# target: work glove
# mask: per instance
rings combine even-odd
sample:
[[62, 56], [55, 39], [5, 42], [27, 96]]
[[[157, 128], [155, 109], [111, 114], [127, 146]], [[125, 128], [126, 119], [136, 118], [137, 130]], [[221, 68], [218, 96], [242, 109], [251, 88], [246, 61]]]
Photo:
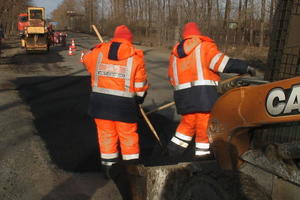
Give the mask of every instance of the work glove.
[[135, 100], [137, 104], [143, 104], [145, 98], [147, 94], [147, 93], [146, 91], [143, 97], [137, 96], [135, 96]]
[[247, 68], [247, 73], [251, 76], [256, 76], [256, 71], [253, 67], [249, 66]]
[[135, 99], [136, 103], [139, 104], [143, 104], [144, 100], [144, 97], [136, 96]]

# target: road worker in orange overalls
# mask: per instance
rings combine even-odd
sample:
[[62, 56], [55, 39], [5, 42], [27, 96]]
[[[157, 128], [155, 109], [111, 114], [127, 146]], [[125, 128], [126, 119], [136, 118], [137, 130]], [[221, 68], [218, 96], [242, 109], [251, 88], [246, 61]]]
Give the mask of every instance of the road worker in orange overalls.
[[210, 157], [210, 146], [207, 134], [207, 128], [211, 110], [218, 97], [216, 89], [220, 78], [218, 73], [236, 73], [241, 74], [248, 73], [255, 76], [255, 69], [251, 67], [244, 61], [230, 58], [226, 55], [219, 51], [214, 41], [208, 37], [202, 35], [196, 23], [191, 22], [186, 24], [183, 29], [183, 40], [175, 45], [171, 53], [168, 73], [171, 83], [174, 88], [174, 98], [178, 114], [182, 115], [182, 119], [177, 129], [168, 146], [168, 151], [172, 158], [177, 158], [185, 151], [195, 134], [195, 156], [205, 158]]
[[108, 176], [113, 165], [118, 162], [120, 154], [124, 162], [133, 163], [139, 159], [140, 152], [139, 145], [139, 137], [137, 131], [137, 123], [139, 110], [138, 105], [143, 103], [148, 87], [146, 71], [144, 61], [143, 51], [135, 48], [132, 44], [133, 36], [131, 32], [125, 25], [116, 27], [113, 39], [109, 42], [99, 44], [83, 57], [83, 62], [88, 71], [91, 75], [92, 92], [90, 98], [89, 114], [94, 118], [96, 123], [101, 156], [102, 166]]

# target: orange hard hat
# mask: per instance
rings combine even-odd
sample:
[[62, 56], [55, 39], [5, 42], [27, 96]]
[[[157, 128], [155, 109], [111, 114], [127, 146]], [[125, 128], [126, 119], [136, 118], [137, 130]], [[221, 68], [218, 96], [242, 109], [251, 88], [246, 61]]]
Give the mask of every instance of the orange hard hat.
[[133, 38], [133, 35], [128, 27], [124, 25], [119, 25], [121, 26], [117, 26], [114, 33], [114, 38], [119, 38], [129, 40], [127, 41], [132, 42]]
[[189, 22], [185, 24], [183, 28], [182, 36], [184, 39], [187, 38], [192, 35], [201, 35], [201, 33], [200, 29], [197, 24], [198, 23], [193, 22]]

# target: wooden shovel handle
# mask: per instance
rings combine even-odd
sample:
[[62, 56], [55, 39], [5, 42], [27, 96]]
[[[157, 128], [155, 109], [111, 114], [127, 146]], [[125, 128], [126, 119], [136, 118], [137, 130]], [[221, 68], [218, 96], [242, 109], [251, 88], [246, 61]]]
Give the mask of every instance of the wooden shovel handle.
[[149, 127], [154, 135], [158, 141], [160, 145], [161, 147], [162, 145], [161, 141], [156, 131], [148, 118], [144, 110], [143, 109], [141, 104], [139, 104], [139, 107], [142, 115]]
[[103, 43], [104, 42], [96, 26], [94, 25], [92, 25], [92, 27], [96, 34], [101, 43]]

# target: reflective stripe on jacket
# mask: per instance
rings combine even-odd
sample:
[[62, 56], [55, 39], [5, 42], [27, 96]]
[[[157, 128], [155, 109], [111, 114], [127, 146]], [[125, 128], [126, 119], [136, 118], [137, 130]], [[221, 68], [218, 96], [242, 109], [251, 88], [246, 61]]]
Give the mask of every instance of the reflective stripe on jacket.
[[182, 41], [174, 46], [172, 53], [170, 57], [169, 74], [170, 81], [174, 88], [174, 97], [178, 114], [185, 114], [199, 112], [210, 112], [213, 105], [218, 97], [216, 88], [220, 79], [218, 72], [225, 72], [246, 73], [247, 64], [243, 62], [232, 62], [236, 59], [231, 59], [223, 53], [218, 50], [213, 40], [204, 36], [191, 36], [191, 37]]
[[135, 100], [136, 97], [143, 97], [148, 87], [146, 72], [144, 65], [143, 54], [141, 50], [137, 50], [128, 41], [120, 39], [113, 39], [111, 42], [105, 43], [99, 45], [83, 57], [83, 62], [91, 75], [92, 95], [91, 93], [89, 113], [92, 117], [103, 119], [126, 122], [132, 123], [137, 121], [137, 117], [138, 107]]

